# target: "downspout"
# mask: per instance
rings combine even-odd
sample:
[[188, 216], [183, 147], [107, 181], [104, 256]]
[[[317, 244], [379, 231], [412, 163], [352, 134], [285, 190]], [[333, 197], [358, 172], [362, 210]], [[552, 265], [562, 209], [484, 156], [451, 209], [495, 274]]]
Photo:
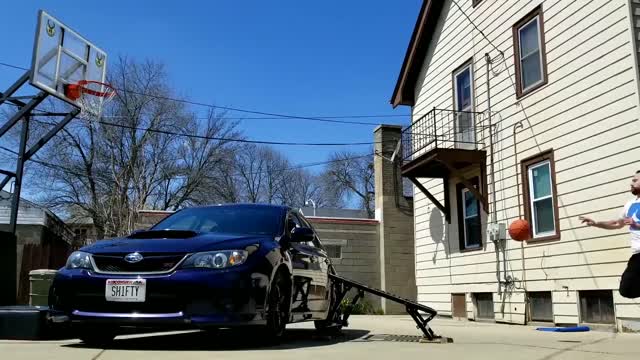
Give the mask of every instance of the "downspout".
[[[520, 186], [518, 172], [519, 167], [517, 157], [517, 146], [516, 137], [517, 129], [522, 129], [523, 127], [522, 120], [513, 125], [513, 127], [514, 160], [516, 181], [517, 196], [518, 206], [518, 218], [521, 219], [522, 217], [522, 213], [520, 193]], [[522, 288], [525, 293], [525, 323], [527, 320], [527, 315], [530, 311], [529, 307], [530, 305], [528, 300], [526, 297], [526, 271], [525, 266], [524, 245], [524, 241], [520, 241], [521, 253], [522, 280]]]
[[[495, 178], [494, 163], [493, 138], [492, 116], [491, 112], [490, 91], [490, 68], [491, 60], [489, 53], [485, 53], [486, 65], [487, 102], [488, 123], [490, 150], [490, 165], [491, 181], [492, 205], [490, 208], [490, 224], [496, 224], [496, 210], [495, 212], [496, 202]], [[499, 241], [493, 240], [496, 256], [496, 275], [498, 287], [498, 295], [502, 295], [500, 272], [500, 248]]]

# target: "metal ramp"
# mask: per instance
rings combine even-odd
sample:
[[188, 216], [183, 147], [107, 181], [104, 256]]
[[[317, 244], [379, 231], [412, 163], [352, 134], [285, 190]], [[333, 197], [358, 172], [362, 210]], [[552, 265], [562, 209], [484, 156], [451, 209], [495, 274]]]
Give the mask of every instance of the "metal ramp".
[[[418, 328], [423, 332], [424, 337], [428, 340], [434, 340], [439, 338], [430, 327], [428, 323], [437, 315], [437, 311], [434, 309], [411, 300], [400, 297], [382, 290], [370, 287], [352, 280], [350, 280], [335, 274], [329, 274], [336, 297], [328, 317], [335, 326], [348, 326], [348, 319], [352, 310], [354, 305], [363, 297], [365, 292], [396, 302], [405, 306], [406, 311], [416, 323]], [[351, 289], [358, 289], [357, 294], [342, 314], [341, 303], [345, 296]]]

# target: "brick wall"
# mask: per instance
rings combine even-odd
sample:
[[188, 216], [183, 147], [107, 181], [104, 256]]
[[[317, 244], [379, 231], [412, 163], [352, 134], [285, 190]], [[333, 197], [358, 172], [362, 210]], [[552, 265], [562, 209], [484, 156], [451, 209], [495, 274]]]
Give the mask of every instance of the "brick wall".
[[[379, 288], [380, 281], [379, 225], [378, 221], [369, 219], [356, 219], [322, 218], [307, 217], [317, 232], [324, 246], [341, 246], [341, 258], [333, 258], [332, 261], [339, 275], [373, 287]], [[365, 299], [376, 309], [381, 309], [381, 301], [379, 297], [366, 295]], [[348, 295], [352, 299], [353, 293]]]

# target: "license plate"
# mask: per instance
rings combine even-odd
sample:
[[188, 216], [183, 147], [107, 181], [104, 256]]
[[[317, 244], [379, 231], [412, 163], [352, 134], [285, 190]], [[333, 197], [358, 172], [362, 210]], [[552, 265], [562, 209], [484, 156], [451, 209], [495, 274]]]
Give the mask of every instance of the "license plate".
[[106, 282], [105, 296], [107, 301], [120, 302], [144, 302], [146, 297], [146, 279], [108, 279]]

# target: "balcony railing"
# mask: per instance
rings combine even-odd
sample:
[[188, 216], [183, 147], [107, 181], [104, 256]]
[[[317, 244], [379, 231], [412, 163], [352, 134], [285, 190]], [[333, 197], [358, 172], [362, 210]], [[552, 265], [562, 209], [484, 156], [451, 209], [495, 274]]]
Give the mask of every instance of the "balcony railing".
[[485, 117], [483, 113], [477, 112], [458, 111], [434, 108], [403, 130], [402, 137], [403, 161], [410, 161], [425, 153], [438, 148], [452, 148], [470, 150], [476, 150], [484, 148], [483, 140], [488, 139], [488, 129], [485, 123]]

